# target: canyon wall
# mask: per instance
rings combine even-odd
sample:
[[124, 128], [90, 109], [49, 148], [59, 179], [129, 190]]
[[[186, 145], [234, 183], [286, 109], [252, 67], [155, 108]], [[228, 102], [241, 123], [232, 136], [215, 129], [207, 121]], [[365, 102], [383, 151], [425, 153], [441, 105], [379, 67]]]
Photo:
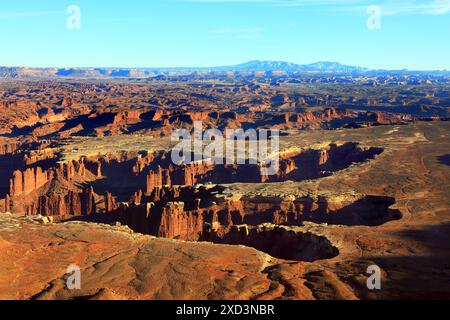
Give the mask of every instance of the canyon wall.
[[244, 164], [240, 165], [222, 165], [209, 162], [193, 163], [186, 165], [176, 166], [170, 165], [165, 168], [159, 167], [154, 170], [150, 170], [147, 176], [146, 183], [146, 193], [149, 194], [156, 187], [180, 185], [186, 185], [190, 186], [201, 183], [225, 184], [234, 183], [261, 183], [282, 182], [287, 180], [298, 181], [323, 177], [345, 168], [355, 163], [360, 163], [372, 159], [383, 152], [383, 149], [377, 148], [363, 148], [355, 143], [347, 143], [343, 145], [330, 144], [327, 148], [320, 150], [316, 150], [312, 149], [281, 155], [278, 171], [276, 175], [268, 175], [264, 174], [264, 169], [259, 165]]
[[23, 170], [25, 171], [18, 170], [13, 173], [13, 176], [10, 181], [10, 190], [9, 195], [12, 197], [16, 197], [28, 194], [40, 188], [53, 178], [52, 172], [48, 171], [44, 171], [39, 167], [34, 168], [30, 168]]
[[12, 143], [0, 144], [0, 155], [3, 155], [10, 154], [16, 151], [20, 148], [21, 144], [17, 142]]
[[[376, 148], [365, 148], [353, 142], [341, 145], [332, 144], [320, 150], [309, 149], [281, 155], [279, 173], [274, 176], [263, 176], [260, 165], [220, 165], [206, 162], [177, 166], [173, 165], [167, 153], [139, 153], [127, 152], [60, 163], [45, 170], [38, 165], [14, 172], [11, 178], [8, 195], [0, 201], [0, 210], [24, 211], [29, 215], [41, 214], [65, 219], [69, 217], [92, 217], [108, 223], [119, 222], [138, 232], [163, 237], [198, 241], [212, 236], [222, 237], [231, 232], [231, 227], [243, 224], [253, 226], [268, 223], [283, 225], [299, 225], [305, 221], [318, 221], [332, 223], [369, 225], [382, 223], [397, 216], [387, 206], [377, 204], [381, 211], [375, 212], [370, 201], [366, 200], [353, 205], [356, 215], [349, 209], [338, 207], [321, 198], [315, 199], [308, 197], [297, 199], [233, 199], [221, 194], [224, 188], [216, 185], [231, 183], [271, 183], [289, 180], [298, 181], [326, 176], [356, 163], [372, 159], [384, 150]], [[369, 217], [359, 213], [364, 210], [369, 211]], [[36, 164], [47, 159], [36, 159]]]
[[37, 190], [55, 178], [56, 179], [60, 179], [68, 181], [72, 180], [76, 176], [85, 177], [86, 171], [83, 161], [72, 161], [67, 163], [59, 164], [57, 168], [43, 171], [40, 166], [23, 170], [15, 170], [10, 181], [10, 190], [9, 195], [12, 197], [16, 197], [29, 194]]
[[93, 189], [91, 187], [79, 193], [77, 192], [70, 191], [66, 194], [59, 194], [53, 193], [49, 195], [44, 195], [39, 197], [38, 201], [27, 208], [27, 215], [37, 215], [61, 217], [68, 216], [89, 216], [97, 213], [97, 206]]
[[400, 211], [389, 208], [395, 203], [395, 199], [386, 197], [369, 196], [363, 197], [350, 196], [345, 199], [320, 196], [316, 198], [308, 196], [296, 199], [295, 197], [277, 198], [230, 198], [222, 194], [224, 188], [219, 186], [205, 186], [200, 185], [192, 187], [187, 186], [163, 187], [155, 187], [150, 195], [143, 194], [138, 203], [122, 203], [116, 204], [110, 194], [105, 195], [108, 210], [98, 218], [108, 222], [118, 221], [139, 232], [161, 237], [173, 238], [194, 241], [212, 239], [221, 239], [231, 232], [234, 226], [240, 225], [257, 226], [266, 223], [289, 226], [298, 226], [307, 221], [311, 222], [346, 225], [361, 225], [376, 226], [402, 217]]

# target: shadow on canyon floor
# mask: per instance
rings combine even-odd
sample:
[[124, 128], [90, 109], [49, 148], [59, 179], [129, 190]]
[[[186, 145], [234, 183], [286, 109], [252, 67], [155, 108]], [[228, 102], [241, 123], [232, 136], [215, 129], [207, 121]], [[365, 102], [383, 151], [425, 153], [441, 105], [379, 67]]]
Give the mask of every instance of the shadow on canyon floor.
[[369, 292], [366, 287], [361, 286], [361, 284], [354, 284], [359, 294], [360, 298], [391, 299], [450, 299], [450, 260], [450, 223], [439, 224], [426, 229], [400, 231], [399, 234], [407, 240], [411, 240], [419, 243], [425, 249], [420, 252], [413, 248], [409, 248], [410, 255], [400, 255], [389, 257], [371, 257], [369, 261], [360, 261], [352, 263], [353, 267], [361, 274], [366, 274], [366, 269], [368, 265], [373, 264], [377, 265], [383, 270], [389, 270], [389, 273], [382, 276], [382, 289]]
[[315, 212], [302, 215], [300, 219], [302, 221], [308, 221], [316, 223], [326, 223], [332, 225], [359, 226], [379, 226], [388, 222], [402, 219], [403, 215], [399, 209], [390, 209], [390, 207], [396, 203], [396, 198], [380, 196], [371, 196], [369, 195], [347, 206], [333, 212], [325, 213], [317, 213]]
[[438, 159], [441, 163], [446, 165], [450, 166], [450, 154], [446, 154], [446, 155], [439, 156]]

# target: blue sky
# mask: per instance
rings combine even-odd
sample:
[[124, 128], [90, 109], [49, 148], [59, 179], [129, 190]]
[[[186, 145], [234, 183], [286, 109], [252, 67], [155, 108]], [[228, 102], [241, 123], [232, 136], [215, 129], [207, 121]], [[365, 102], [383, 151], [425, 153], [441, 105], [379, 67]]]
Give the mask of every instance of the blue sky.
[[[319, 61], [333, 61], [372, 68], [401, 69], [450, 69], [450, 0], [221, 0], [73, 0], [69, 1], [41, 0], [0, 1], [0, 65], [12, 66], [53, 67], [134, 67], [211, 66], [236, 64], [251, 60], [283, 60], [301, 64]], [[68, 5], [78, 5], [81, 11], [81, 30], [71, 30], [67, 29], [67, 9]], [[368, 5], [377, 5], [381, 10], [381, 29], [377, 30], [367, 28]]]

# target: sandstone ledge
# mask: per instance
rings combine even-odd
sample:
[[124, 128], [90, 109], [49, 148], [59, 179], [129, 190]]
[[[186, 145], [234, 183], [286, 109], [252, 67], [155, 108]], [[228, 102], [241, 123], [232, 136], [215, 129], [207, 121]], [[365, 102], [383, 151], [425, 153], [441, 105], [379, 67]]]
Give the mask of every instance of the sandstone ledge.
[[[47, 225], [40, 224], [29, 219], [8, 214], [0, 214], [0, 249], [2, 253], [0, 264], [2, 271], [0, 278], [0, 299], [255, 299], [291, 298], [300, 299], [313, 299], [313, 294], [304, 283], [308, 280], [301, 278], [306, 263], [288, 263], [247, 247], [204, 243], [194, 243], [158, 238], [136, 234], [127, 228], [79, 222]], [[70, 264], [77, 264], [82, 270], [82, 290], [69, 291], [65, 288], [66, 278], [65, 271]], [[291, 280], [280, 281], [284, 277]], [[288, 272], [283, 271], [287, 267]]]

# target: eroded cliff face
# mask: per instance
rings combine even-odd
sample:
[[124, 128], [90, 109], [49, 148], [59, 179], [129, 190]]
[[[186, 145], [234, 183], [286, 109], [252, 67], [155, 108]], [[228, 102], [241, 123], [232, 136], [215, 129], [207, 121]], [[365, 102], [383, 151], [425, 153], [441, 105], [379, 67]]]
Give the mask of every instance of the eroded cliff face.
[[97, 213], [96, 195], [95, 194], [92, 187], [91, 187], [81, 192], [68, 191], [62, 194], [52, 193], [40, 196], [36, 202], [27, 207], [27, 215], [37, 215], [57, 217], [82, 216], [90, 216]]
[[97, 210], [89, 209], [83, 210], [84, 207], [91, 208], [92, 206], [84, 195], [88, 192], [94, 194], [93, 187], [83, 188], [83, 185], [93, 180], [95, 176], [85, 168], [84, 160], [55, 164], [44, 171], [40, 166], [34, 165], [23, 170], [20, 169], [13, 172], [9, 184], [9, 191], [2, 201], [5, 205], [0, 206], [3, 212], [8, 211], [19, 213], [25, 213], [30, 215], [37, 214], [52, 216], [79, 215], [95, 213]]
[[229, 232], [221, 236], [213, 235], [206, 240], [216, 243], [248, 246], [268, 254], [274, 257], [287, 260], [306, 261], [312, 262], [313, 261], [333, 258], [339, 255], [339, 251], [327, 237], [308, 232], [304, 232], [282, 226], [266, 223], [256, 227], [245, 225], [237, 225], [232, 227]]
[[72, 181], [75, 177], [84, 178], [86, 177], [86, 169], [83, 161], [74, 161], [60, 164], [55, 168], [53, 168], [43, 171], [39, 166], [32, 168], [28, 168], [24, 170], [15, 170], [10, 181], [10, 190], [9, 195], [12, 197], [18, 197], [22, 195], [27, 195], [41, 188], [54, 179], [61, 181]]
[[[120, 223], [140, 233], [166, 238], [194, 241], [206, 241], [250, 246], [283, 259], [303, 260], [307, 261], [330, 258], [338, 254], [337, 249], [326, 237], [309, 233], [288, 231], [288, 226], [301, 226], [307, 222], [348, 225], [379, 225], [402, 217], [399, 211], [389, 209], [396, 199], [373, 197], [350, 198], [343, 202], [326, 196], [313, 196], [277, 198], [240, 198], [226, 192], [220, 184], [245, 183], [275, 183], [290, 180], [297, 181], [325, 177], [355, 164], [371, 160], [384, 151], [379, 148], [365, 148], [353, 142], [341, 145], [331, 144], [320, 149], [299, 150], [281, 154], [279, 174], [272, 176], [265, 176], [259, 165], [223, 165], [214, 163], [200, 162], [176, 166], [171, 162], [170, 155], [164, 152], [146, 153], [127, 152], [95, 157], [84, 157], [79, 160], [60, 163], [52, 162], [54, 154], [49, 153], [46, 157], [27, 156], [24, 162], [33, 163], [31, 167], [13, 171], [8, 193], [0, 203], [0, 211], [24, 212], [28, 215], [53, 216], [55, 221], [77, 219], [113, 224]], [[140, 114], [123, 114], [115, 121], [129, 121]], [[290, 253], [281, 249], [289, 243], [299, 249]], [[39, 164], [45, 164], [45, 169], [40, 168]]]
[[[90, 189], [95, 196], [100, 208], [112, 208], [111, 199], [129, 203], [156, 202], [165, 197], [166, 187], [185, 186], [194, 186], [198, 184], [257, 183], [271, 183], [290, 180], [298, 181], [323, 177], [345, 168], [355, 163], [360, 163], [374, 158], [384, 150], [377, 148], [364, 148], [354, 142], [341, 145], [332, 144], [320, 150], [305, 150], [291, 153], [281, 154], [279, 174], [272, 176], [264, 175], [259, 165], [223, 165], [205, 162], [176, 166], [171, 163], [170, 155], [166, 153], [134, 153], [128, 152], [97, 157], [83, 158], [79, 160], [62, 163], [55, 163], [54, 154], [50, 153], [40, 157], [29, 155], [21, 159], [25, 166], [28, 162], [30, 167], [13, 171], [7, 194], [10, 200], [6, 202], [6, 193], [4, 196], [2, 209], [8, 206], [16, 213], [25, 208], [28, 213], [42, 212], [62, 216], [75, 210], [65, 208], [78, 207], [67, 200]], [[101, 195], [110, 194], [108, 203], [103, 202]], [[56, 209], [44, 208], [48, 205], [52, 208], [61, 208], [61, 213]], [[65, 203], [59, 206], [55, 203]], [[42, 163], [45, 169], [41, 168]]]
[[4, 155], [12, 153], [16, 151], [20, 148], [20, 144], [19, 142], [16, 142], [12, 143], [0, 144], [0, 155]]
[[[166, 216], [166, 225], [170, 225], [167, 221], [175, 217], [171, 212], [187, 212], [193, 215], [202, 217], [197, 219], [211, 225], [206, 227], [211, 228], [218, 225], [226, 227], [243, 224], [257, 225], [265, 223], [271, 223], [279, 225], [300, 225], [306, 221], [342, 225], [361, 225], [376, 226], [392, 220], [400, 219], [403, 215], [397, 210], [389, 208], [395, 204], [395, 199], [389, 197], [369, 196], [351, 197], [345, 201], [337, 200], [323, 196], [315, 197], [308, 196], [297, 199], [290, 197], [284, 199], [276, 198], [244, 198], [238, 199], [221, 194], [221, 189], [217, 186], [199, 186], [195, 187], [170, 187], [156, 188], [152, 194], [143, 198], [144, 204], [136, 203], [126, 208], [131, 212], [141, 207], [147, 207], [147, 217], [154, 216]], [[174, 237], [181, 236], [177, 233]], [[152, 212], [157, 212], [153, 216]]]
[[13, 177], [10, 181], [10, 191], [9, 195], [12, 197], [16, 197], [28, 194], [40, 188], [52, 179], [52, 172], [48, 171], [44, 172], [39, 166], [35, 168], [29, 168], [24, 171], [18, 170], [13, 173]]
[[[195, 186], [155, 187], [151, 194], [141, 196], [139, 203], [114, 203], [109, 193], [105, 197], [108, 209], [104, 214], [97, 215], [93, 221], [108, 223], [119, 222], [138, 232], [160, 237], [193, 241], [206, 241], [227, 244], [239, 244], [253, 247], [278, 258], [308, 261], [330, 258], [337, 255], [338, 251], [326, 237], [306, 232], [289, 232], [288, 226], [301, 226], [308, 222], [342, 225], [355, 225], [376, 226], [391, 221], [401, 219], [402, 215], [399, 210], [389, 208], [395, 204], [395, 199], [386, 197], [349, 195], [343, 199], [342, 196], [317, 197], [307, 196], [297, 199], [293, 197], [281, 198], [238, 198], [226, 195], [226, 188], [213, 185], [197, 185]], [[288, 243], [299, 250], [283, 250], [283, 248], [291, 248]]]
[[364, 148], [355, 143], [347, 143], [342, 145], [331, 144], [325, 148], [320, 150], [307, 150], [284, 154], [279, 155], [281, 156], [278, 173], [275, 175], [265, 175], [263, 168], [259, 165], [244, 164], [242, 165], [223, 165], [206, 162], [177, 166], [169, 165], [163, 168], [159, 165], [157, 169], [150, 171], [147, 177], [147, 184], [146, 189], [148, 194], [155, 187], [178, 185], [194, 185], [200, 183], [227, 184], [232, 183], [260, 183], [281, 182], [289, 180], [296, 181], [301, 181], [307, 179], [314, 179], [326, 176], [346, 168], [353, 164], [362, 162], [373, 159], [384, 151], [380, 148]]

